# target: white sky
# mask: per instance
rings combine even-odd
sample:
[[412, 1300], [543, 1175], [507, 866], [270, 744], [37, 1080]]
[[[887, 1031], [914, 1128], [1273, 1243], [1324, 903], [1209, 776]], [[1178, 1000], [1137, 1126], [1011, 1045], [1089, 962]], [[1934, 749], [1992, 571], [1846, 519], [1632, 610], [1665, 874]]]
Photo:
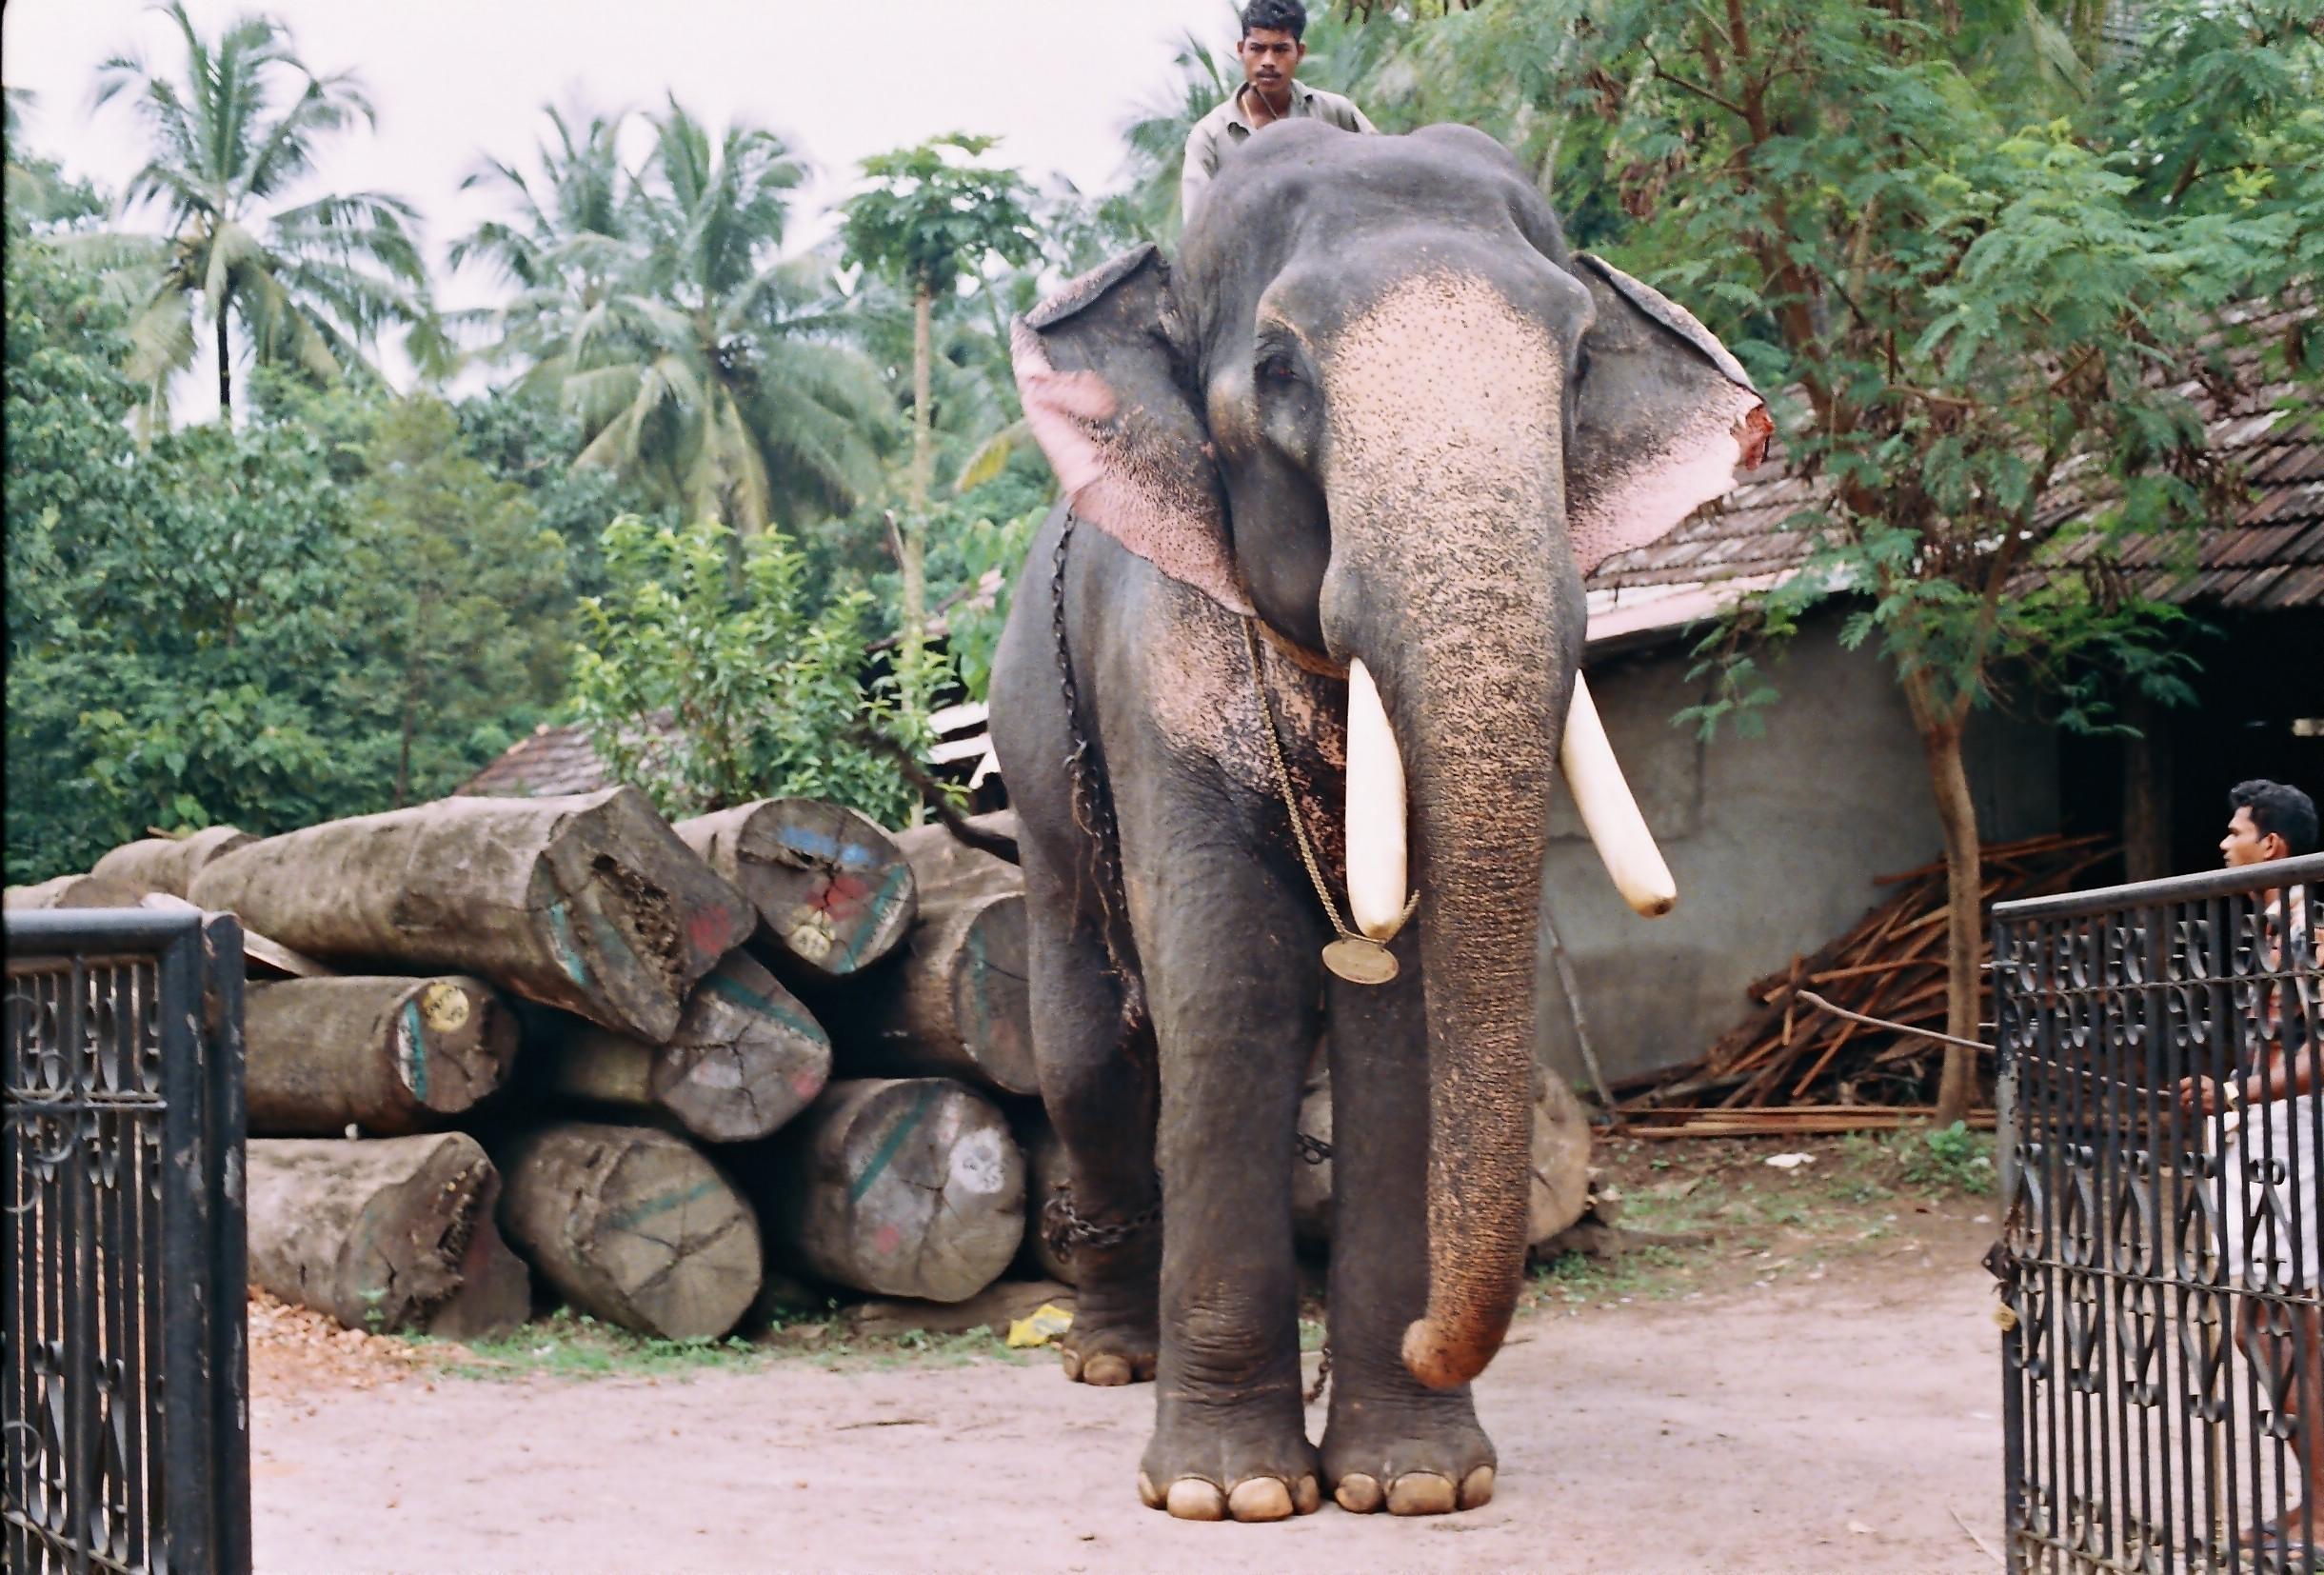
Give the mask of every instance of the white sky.
[[[442, 266], [445, 244], [494, 210], [488, 195], [457, 189], [485, 150], [529, 171], [546, 103], [657, 109], [671, 90], [716, 133], [737, 115], [777, 130], [820, 171], [795, 209], [794, 241], [824, 229], [812, 216], [844, 194], [863, 156], [957, 130], [1003, 137], [996, 156], [1041, 179], [1059, 172], [1088, 192], [1120, 179], [1122, 123], [1170, 80], [1170, 55], [1189, 27], [1217, 46], [1234, 35], [1228, 0], [187, 0], [195, 26], [208, 37], [242, 11], [261, 9], [288, 23], [302, 59], [320, 73], [355, 69], [378, 111], [377, 131], [354, 130], [328, 146], [312, 189], [379, 189], [404, 196], [423, 212], [441, 306], [456, 308], [491, 300], [492, 284], [480, 270], [450, 278]], [[139, 119], [122, 99], [91, 114], [93, 67], [125, 49], [179, 76], [184, 55], [170, 21], [138, 0], [7, 0], [0, 25], [7, 85], [38, 94], [26, 143], [116, 193], [146, 158]], [[179, 419], [199, 419], [215, 406], [207, 371], [180, 389]]]

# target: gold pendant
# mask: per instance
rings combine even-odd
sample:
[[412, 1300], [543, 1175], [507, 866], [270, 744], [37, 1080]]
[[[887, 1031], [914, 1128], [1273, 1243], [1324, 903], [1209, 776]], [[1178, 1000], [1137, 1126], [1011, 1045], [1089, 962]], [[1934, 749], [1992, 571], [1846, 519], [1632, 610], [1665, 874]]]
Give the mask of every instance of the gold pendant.
[[1324, 947], [1321, 956], [1326, 967], [1339, 978], [1358, 985], [1378, 986], [1392, 982], [1400, 972], [1397, 961], [1384, 944], [1361, 935], [1344, 935]]

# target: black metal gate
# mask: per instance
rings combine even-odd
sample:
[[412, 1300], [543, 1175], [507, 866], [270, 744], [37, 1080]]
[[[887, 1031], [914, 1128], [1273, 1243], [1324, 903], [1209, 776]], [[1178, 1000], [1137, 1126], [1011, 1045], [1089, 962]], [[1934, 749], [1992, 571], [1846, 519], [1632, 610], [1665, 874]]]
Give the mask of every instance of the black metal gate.
[[[2324, 1511], [2303, 1485], [2324, 1479], [2324, 1349], [2319, 1346], [2317, 1228], [2324, 1125], [2316, 941], [2324, 854], [2254, 867], [1996, 907], [1994, 918], [2005, 1227], [1992, 1263], [2003, 1281], [2006, 1511], [2010, 1568], [2049, 1571], [2310, 1570]], [[2181, 1097], [2189, 1077], [2240, 1088], [2243, 1097], [2205, 1113]], [[2305, 1062], [2305, 1092], [2284, 1080]]]
[[0, 1067], [0, 1565], [10, 1571], [246, 1572], [249, 1566], [240, 928], [231, 918], [144, 908], [9, 913], [6, 923], [8, 989]]

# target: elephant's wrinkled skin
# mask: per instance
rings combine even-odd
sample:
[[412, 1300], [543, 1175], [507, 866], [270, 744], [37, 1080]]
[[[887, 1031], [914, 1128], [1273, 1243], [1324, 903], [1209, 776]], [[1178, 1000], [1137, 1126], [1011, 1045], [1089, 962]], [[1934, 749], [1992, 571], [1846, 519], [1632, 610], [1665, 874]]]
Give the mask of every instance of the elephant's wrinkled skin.
[[[1069, 495], [1063, 626], [1093, 768], [1117, 812], [1123, 907], [1118, 915], [1087, 808], [1077, 811], [1052, 601], [1063, 507], [1038, 535], [1018, 588], [992, 685], [993, 737], [1019, 811], [1031, 924], [1035, 1045], [1045, 1099], [1068, 1149], [1078, 1213], [1100, 1226], [1135, 1222], [1162, 1183], [1167, 1228], [1080, 1249], [1081, 1302], [1065, 1366], [1086, 1383], [1158, 1380], [1158, 1424], [1139, 1481], [1147, 1503], [1193, 1518], [1275, 1519], [1316, 1506], [1321, 1485], [1348, 1508], [1439, 1513], [1489, 1498], [1494, 1459], [1467, 1389], [1504, 1336], [1523, 1267], [1539, 895], [1554, 764], [1585, 628], [1581, 576], [1599, 558], [1661, 534], [1763, 447], [1768, 418], [1738, 367], [1691, 317], [1605, 266], [1568, 255], [1553, 216], [1497, 144], [1460, 127], [1378, 139], [1290, 123], [1255, 138], [1225, 166], [1172, 268], [1142, 248], [1077, 281], [1017, 325], [1016, 364], [1029, 419]], [[1278, 791], [1241, 623], [1252, 612], [1275, 634], [1261, 662], [1303, 815], [1340, 892], [1347, 685], [1329, 667], [1360, 659], [1377, 681], [1407, 779], [1415, 919], [1394, 942], [1400, 978], [1375, 988], [1328, 978], [1318, 958], [1330, 935]], [[1327, 1017], [1339, 1153], [1329, 1312], [1335, 1380], [1320, 1453], [1303, 1436], [1288, 1189], [1301, 1068]]]

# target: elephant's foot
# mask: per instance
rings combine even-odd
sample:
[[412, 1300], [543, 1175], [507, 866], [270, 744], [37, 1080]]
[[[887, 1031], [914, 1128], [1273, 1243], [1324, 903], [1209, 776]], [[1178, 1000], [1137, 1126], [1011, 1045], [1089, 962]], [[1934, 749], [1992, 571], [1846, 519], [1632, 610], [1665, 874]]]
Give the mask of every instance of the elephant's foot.
[[1341, 1508], [1358, 1513], [1386, 1512], [1396, 1515], [1434, 1515], [1481, 1507], [1492, 1500], [1497, 1456], [1465, 1394], [1420, 1397], [1402, 1396], [1375, 1403], [1336, 1391], [1321, 1452], [1324, 1478]]
[[1077, 1295], [1073, 1323], [1060, 1342], [1061, 1364], [1068, 1380], [1103, 1387], [1148, 1382], [1155, 1377], [1159, 1349], [1157, 1270], [1153, 1247], [1143, 1244], [1128, 1244], [1105, 1255], [1091, 1253], [1075, 1264], [1083, 1277]]
[[1239, 1406], [1163, 1405], [1162, 1418], [1145, 1454], [1137, 1483], [1142, 1503], [1183, 1520], [1263, 1522], [1314, 1513], [1322, 1503], [1315, 1450], [1303, 1435], [1297, 1414], [1270, 1396], [1263, 1402]]

